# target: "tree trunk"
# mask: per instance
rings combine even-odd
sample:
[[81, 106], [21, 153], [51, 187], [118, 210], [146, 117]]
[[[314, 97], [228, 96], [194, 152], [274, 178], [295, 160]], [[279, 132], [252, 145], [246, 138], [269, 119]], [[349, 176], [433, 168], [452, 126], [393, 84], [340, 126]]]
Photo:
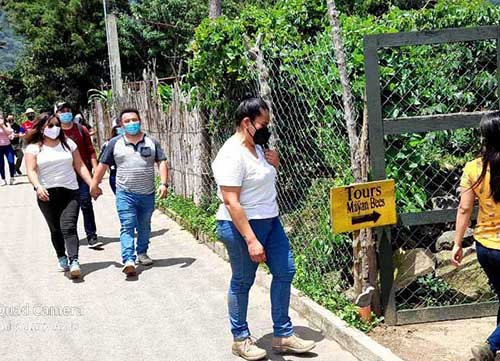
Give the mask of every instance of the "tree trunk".
[[211, 19], [215, 19], [221, 16], [221, 0], [210, 0], [209, 7], [209, 18]]
[[[339, 18], [339, 14], [334, 0], [328, 0], [328, 10], [331, 29], [331, 35], [338, 67], [342, 89], [342, 95], [344, 110], [344, 116], [346, 123], [350, 148], [351, 168], [356, 183], [359, 183], [368, 181], [369, 154], [368, 151], [368, 121], [367, 117], [366, 104], [363, 116], [363, 123], [361, 129], [361, 134], [358, 133], [353, 97], [348, 74], [347, 64], [341, 32]], [[376, 251], [374, 245], [372, 231], [369, 229], [364, 229], [353, 233], [353, 266], [354, 286], [355, 296], [359, 295], [367, 286], [372, 285], [377, 291], [377, 273], [378, 275]], [[378, 292], [376, 292], [372, 300], [375, 312], [379, 310], [379, 301]]]

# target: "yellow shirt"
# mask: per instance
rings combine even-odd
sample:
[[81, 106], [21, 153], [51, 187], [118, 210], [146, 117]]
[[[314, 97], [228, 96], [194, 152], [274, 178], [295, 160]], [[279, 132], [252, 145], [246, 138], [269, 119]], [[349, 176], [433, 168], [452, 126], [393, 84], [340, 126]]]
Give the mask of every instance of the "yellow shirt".
[[[485, 247], [492, 249], [500, 249], [500, 203], [496, 204], [491, 196], [490, 187], [490, 170], [488, 168], [484, 178], [480, 184], [473, 189], [476, 197], [479, 201], [479, 210], [477, 222], [474, 232], [474, 238]], [[482, 170], [482, 160], [479, 158], [465, 164], [460, 184], [462, 191], [469, 189], [473, 186], [481, 174]]]

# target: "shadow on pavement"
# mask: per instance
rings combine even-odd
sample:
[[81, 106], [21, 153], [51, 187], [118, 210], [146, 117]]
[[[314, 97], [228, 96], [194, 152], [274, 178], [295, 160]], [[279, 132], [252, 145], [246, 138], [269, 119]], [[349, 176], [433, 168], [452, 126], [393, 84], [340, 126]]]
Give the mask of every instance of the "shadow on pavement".
[[138, 281], [140, 276], [144, 271], [148, 271], [154, 268], [163, 267], [169, 267], [179, 265], [181, 265], [180, 268], [185, 268], [190, 266], [197, 260], [194, 258], [187, 257], [185, 258], [178, 258], [158, 259], [154, 259], [154, 264], [150, 266], [146, 266], [138, 265], [137, 267], [137, 271], [135, 276], [127, 276], [124, 281], [131, 282]]
[[[272, 346], [271, 345], [273, 337], [273, 333], [269, 333], [259, 339], [256, 343], [259, 347], [265, 349], [268, 355], [267, 359], [277, 361], [288, 361], [287, 354], [278, 353], [272, 350]], [[324, 337], [321, 332], [312, 329], [308, 327], [300, 326], [294, 326], [294, 329], [297, 335], [304, 339], [309, 340], [313, 340], [317, 342], [323, 341]], [[313, 359], [319, 356], [313, 351], [299, 355], [293, 355], [294, 357], [298, 357], [304, 359]]]
[[[114, 266], [116, 268], [121, 268], [123, 264], [113, 261], [103, 261], [105, 262], [101, 262], [85, 263], [81, 264], [81, 271], [82, 269], [81, 277], [78, 279], [74, 279], [73, 282], [76, 283], [80, 283], [84, 282], [84, 277], [94, 272]], [[68, 276], [69, 278], [69, 273]]]
[[[98, 236], [99, 241], [103, 242], [104, 245], [115, 242], [119, 242], [119, 236], [115, 237]], [[151, 233], [150, 239], [163, 235], [170, 230], [167, 228], [163, 229], [157, 230], [151, 232]], [[88, 244], [87, 237], [80, 239], [80, 245], [87, 246]], [[96, 250], [104, 250], [101, 248], [96, 248]], [[137, 233], [135, 233], [134, 237], [137, 237]], [[119, 229], [118, 232], [119, 234]]]

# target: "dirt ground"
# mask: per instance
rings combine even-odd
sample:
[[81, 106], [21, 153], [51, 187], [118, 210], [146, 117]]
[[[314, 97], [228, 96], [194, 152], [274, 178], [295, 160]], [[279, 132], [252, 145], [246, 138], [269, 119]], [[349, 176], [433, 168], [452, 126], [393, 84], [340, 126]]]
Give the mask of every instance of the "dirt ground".
[[[390, 326], [379, 326], [370, 333], [370, 337], [391, 350], [405, 361], [465, 361], [474, 360], [470, 351], [471, 347], [478, 343], [483, 342], [491, 333], [494, 329], [496, 321], [494, 317], [452, 321], [438, 322], [394, 327]], [[500, 360], [500, 355], [497, 355], [496, 361]]]

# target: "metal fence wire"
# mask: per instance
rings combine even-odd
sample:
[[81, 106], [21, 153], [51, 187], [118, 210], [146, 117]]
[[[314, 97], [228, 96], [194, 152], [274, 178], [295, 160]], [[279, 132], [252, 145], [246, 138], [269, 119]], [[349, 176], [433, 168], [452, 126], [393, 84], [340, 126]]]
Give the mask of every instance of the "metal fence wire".
[[[286, 58], [269, 48], [264, 53], [273, 111], [273, 143], [279, 151], [281, 160], [277, 186], [282, 219], [293, 249], [297, 271], [294, 282], [297, 287], [314, 298], [331, 297], [341, 294], [349, 296], [353, 281], [352, 241], [349, 234], [334, 235], [331, 229], [329, 209], [329, 188], [351, 183], [350, 155], [335, 57], [332, 46], [316, 46], [322, 42], [330, 42], [326, 37], [301, 48], [295, 57], [293, 49], [288, 49]], [[378, 51], [379, 57], [382, 113], [385, 121], [396, 123], [400, 120], [440, 114], [480, 112], [497, 108], [497, 44], [493, 39], [467, 42], [382, 48]], [[167, 153], [173, 188], [177, 194], [191, 198], [203, 209], [213, 209], [217, 201], [211, 163], [222, 145], [234, 131], [234, 110], [249, 90], [258, 95], [261, 89], [257, 69], [250, 67], [247, 81], [221, 89], [217, 100], [206, 107], [205, 99], [196, 93], [197, 84], [158, 84], [153, 74], [140, 86], [134, 85], [127, 93], [127, 103], [136, 105], [144, 117], [148, 118], [147, 130], [161, 141]], [[494, 296], [476, 259], [471, 234], [466, 239], [467, 249], [463, 267], [457, 270], [450, 263], [454, 224], [449, 220], [443, 223], [392, 227], [391, 255], [395, 268], [396, 310], [420, 309], [432, 306], [458, 305], [493, 300]], [[425, 131], [384, 136], [384, 146], [387, 178], [395, 178], [398, 215], [436, 210], [455, 209], [458, 203], [458, 186], [464, 164], [475, 157], [479, 149], [478, 129], [463, 128], [454, 130]], [[354, 87], [357, 118], [363, 114], [364, 81], [359, 82], [361, 69], [350, 68], [351, 75], [361, 86]], [[96, 118], [102, 111], [93, 113]]]
[[[481, 112], [498, 108], [497, 85], [497, 47], [496, 40], [476, 41], [426, 45], [414, 45], [379, 50], [382, 113], [384, 121], [397, 122], [403, 118], [422, 117], [443, 114]], [[495, 297], [481, 268], [477, 261], [472, 240], [472, 228], [467, 232], [464, 265], [457, 269], [451, 263], [451, 250], [453, 246], [454, 222], [414, 226], [397, 226], [392, 228], [391, 235], [395, 276], [394, 286], [396, 303], [396, 310], [416, 309], [437, 306], [457, 305], [493, 301]], [[464, 164], [479, 155], [480, 141], [478, 128], [463, 128], [454, 130], [429, 131], [385, 136], [386, 177], [396, 179], [397, 214], [453, 209], [457, 209], [459, 201], [459, 184]]]

